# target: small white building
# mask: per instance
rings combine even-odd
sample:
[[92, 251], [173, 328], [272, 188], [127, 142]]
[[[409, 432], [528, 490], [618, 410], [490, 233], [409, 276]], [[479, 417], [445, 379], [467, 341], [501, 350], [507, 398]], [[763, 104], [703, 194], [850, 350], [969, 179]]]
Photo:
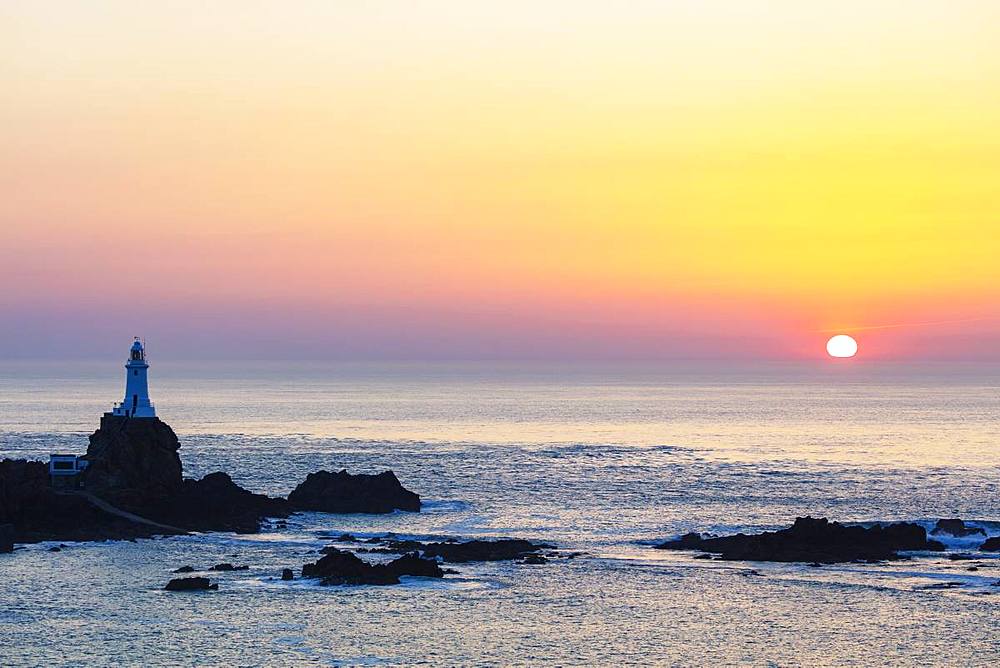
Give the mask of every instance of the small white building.
[[87, 468], [89, 462], [81, 457], [71, 454], [51, 454], [48, 467], [52, 487], [63, 488], [78, 488], [80, 484], [79, 474]]
[[147, 370], [149, 366], [147, 362], [143, 342], [136, 336], [130, 350], [129, 357], [125, 365], [126, 373], [125, 394], [122, 402], [114, 405], [112, 414], [118, 416], [140, 418], [152, 418], [156, 416], [155, 409], [150, 400], [148, 390]]
[[51, 476], [74, 476], [78, 474], [86, 468], [88, 464], [87, 460], [72, 454], [51, 454], [49, 462], [49, 472]]

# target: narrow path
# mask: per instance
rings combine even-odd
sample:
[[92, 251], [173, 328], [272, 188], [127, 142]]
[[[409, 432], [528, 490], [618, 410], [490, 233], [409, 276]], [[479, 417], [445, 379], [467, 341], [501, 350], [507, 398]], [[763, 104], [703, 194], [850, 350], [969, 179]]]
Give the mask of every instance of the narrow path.
[[94, 506], [107, 513], [127, 520], [136, 523], [148, 525], [175, 533], [183, 534], [188, 532], [176, 527], [159, 523], [121, 509], [116, 507], [104, 500], [86, 491], [73, 490], [71, 491], [61, 491], [56, 493], [67, 495], [73, 495], [81, 497], [85, 499]]

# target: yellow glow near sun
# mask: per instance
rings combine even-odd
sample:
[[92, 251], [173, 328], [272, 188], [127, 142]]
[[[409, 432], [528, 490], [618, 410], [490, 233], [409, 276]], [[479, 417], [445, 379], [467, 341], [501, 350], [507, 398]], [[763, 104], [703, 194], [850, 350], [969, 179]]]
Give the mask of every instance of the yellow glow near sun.
[[840, 358], [847, 358], [854, 357], [858, 351], [858, 345], [855, 339], [850, 336], [841, 334], [831, 337], [827, 343], [827, 352], [831, 357]]

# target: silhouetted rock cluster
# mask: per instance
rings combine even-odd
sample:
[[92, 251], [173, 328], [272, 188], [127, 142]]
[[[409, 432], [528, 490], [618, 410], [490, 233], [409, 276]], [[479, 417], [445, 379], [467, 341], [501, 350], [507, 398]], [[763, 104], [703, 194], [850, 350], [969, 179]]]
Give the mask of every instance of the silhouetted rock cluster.
[[877, 561], [901, 558], [897, 551], [943, 551], [945, 546], [939, 542], [928, 539], [925, 528], [913, 523], [901, 523], [868, 527], [848, 526], [822, 518], [796, 518], [792, 528], [752, 535], [739, 534], [723, 537], [704, 537], [696, 533], [687, 534], [679, 539], [665, 542], [657, 546], [658, 549], [693, 550], [720, 554], [722, 559], [731, 560], [826, 563], [834, 563], [856, 561]]
[[186, 591], [209, 590], [218, 590], [218, 584], [211, 583], [209, 579], [204, 577], [191, 577], [187, 578], [178, 578], [170, 580], [164, 588], [167, 591]]
[[71, 541], [138, 538], [165, 532], [149, 525], [139, 524], [101, 510], [83, 497], [54, 490], [50, 484], [47, 465], [41, 462], [20, 460], [1, 460], [0, 465], [0, 524], [11, 525], [15, 543], [26, 543], [50, 540]]
[[199, 480], [184, 480], [178, 494], [164, 503], [145, 509], [150, 516], [158, 521], [188, 530], [201, 531], [232, 531], [240, 533], [254, 533], [258, 531], [262, 520], [267, 517], [287, 517], [291, 510], [286, 500], [251, 492], [237, 485], [227, 473], [216, 472], [207, 475]]
[[414, 553], [406, 554], [390, 562], [383, 564], [370, 564], [350, 552], [327, 548], [325, 555], [315, 563], [305, 564], [302, 569], [302, 576], [308, 578], [319, 578], [322, 585], [387, 585], [398, 584], [400, 576], [414, 576], [440, 578], [445, 574], [435, 560], [423, 558]]
[[544, 544], [538, 544], [521, 539], [476, 540], [461, 542], [451, 540], [440, 542], [424, 542], [412, 540], [399, 540], [391, 538], [374, 538], [367, 541], [380, 545], [374, 552], [397, 553], [417, 551], [426, 557], [437, 558], [449, 563], [458, 563], [523, 559], [541, 550], [552, 546]]
[[194, 531], [258, 532], [264, 518], [285, 518], [295, 510], [313, 510], [342, 513], [384, 513], [396, 510], [420, 511], [419, 497], [402, 486], [391, 470], [375, 475], [355, 475], [322, 471], [311, 474], [290, 494], [290, 499], [274, 498], [244, 490], [224, 472], [211, 473], [199, 480], [183, 480], [178, 437], [168, 425], [157, 418], [131, 418], [106, 414], [92, 436], [85, 458], [89, 464], [81, 475], [82, 489], [53, 490], [45, 463], [16, 460], [0, 461], [0, 525], [12, 525], [0, 539], [12, 532], [14, 542], [121, 539]]
[[980, 547], [980, 551], [1000, 552], [1000, 536], [996, 537], [988, 538]]
[[386, 471], [376, 475], [362, 474], [351, 475], [345, 469], [335, 473], [322, 470], [311, 474], [288, 495], [288, 500], [294, 510], [319, 511], [333, 513], [364, 513], [383, 514], [398, 510], [419, 512], [421, 505], [419, 496], [403, 487], [392, 471]]
[[937, 521], [931, 535], [937, 536], [942, 535], [950, 535], [956, 537], [966, 537], [972, 535], [981, 535], [985, 537], [986, 533], [984, 529], [977, 527], [967, 527], [962, 519], [952, 518], [954, 519], [941, 519]]

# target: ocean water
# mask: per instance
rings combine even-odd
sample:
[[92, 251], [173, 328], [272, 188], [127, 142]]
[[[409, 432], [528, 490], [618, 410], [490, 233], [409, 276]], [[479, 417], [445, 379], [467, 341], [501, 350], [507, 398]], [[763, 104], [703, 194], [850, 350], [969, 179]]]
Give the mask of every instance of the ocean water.
[[[961, 517], [1000, 535], [1000, 368], [956, 365], [820, 364], [575, 366], [478, 364], [382, 365], [180, 363], [153, 359], [149, 378], [158, 414], [178, 431], [187, 476], [223, 470], [252, 490], [284, 495], [309, 472], [322, 468], [371, 473], [390, 468], [427, 502], [423, 513], [380, 516], [307, 514], [253, 536], [214, 534], [112, 543], [71, 544], [54, 554], [45, 543], [0, 556], [0, 665], [747, 665], [751, 666], [990, 665], [1000, 658], [1000, 557], [978, 553], [970, 562], [930, 553], [887, 564], [826, 566], [705, 561], [652, 549], [653, 543], [691, 530], [721, 532], [779, 529], [803, 514], [855, 522]], [[396, 587], [324, 587], [275, 579], [283, 567], [299, 568], [344, 531], [362, 535], [517, 537], [542, 540], [586, 555], [538, 566], [504, 563], [459, 565], [460, 574], [437, 582], [413, 578]], [[102, 412], [120, 397], [123, 370], [115, 360], [98, 363], [0, 363], [0, 456], [45, 458], [50, 451], [82, 451]], [[178, 565], [208, 566], [221, 561], [250, 564], [250, 571], [218, 575], [219, 592], [173, 595], [160, 590]], [[951, 551], [973, 549], [980, 540], [951, 540]]]

